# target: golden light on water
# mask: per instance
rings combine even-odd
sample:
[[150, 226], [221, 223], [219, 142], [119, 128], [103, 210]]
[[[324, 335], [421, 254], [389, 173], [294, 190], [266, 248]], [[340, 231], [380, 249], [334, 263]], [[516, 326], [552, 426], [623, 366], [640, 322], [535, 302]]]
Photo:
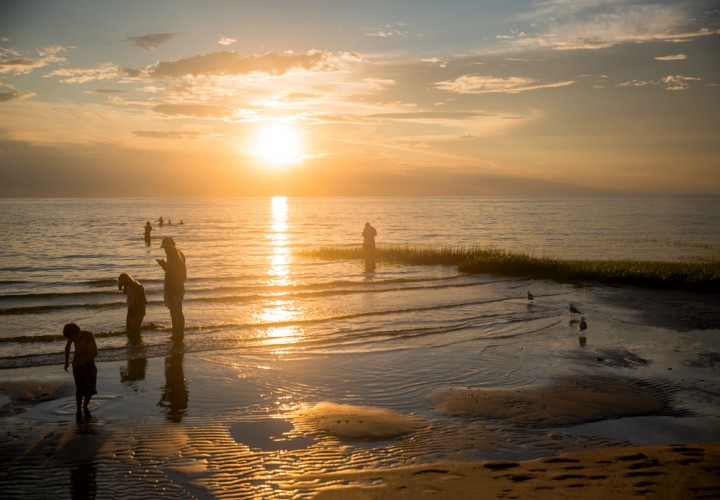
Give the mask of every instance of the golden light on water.
[[[277, 196], [271, 199], [270, 231], [267, 236], [268, 242], [272, 247], [272, 253], [267, 271], [268, 283], [271, 287], [285, 287], [292, 284], [290, 266], [292, 257], [289, 246], [288, 228], [289, 230], [287, 197]], [[292, 344], [297, 338], [303, 335], [303, 329], [295, 325], [282, 325], [303, 318], [303, 310], [295, 301], [279, 298], [266, 306], [259, 315], [259, 319], [264, 323], [280, 323], [281, 325], [267, 328], [267, 343], [278, 345]], [[278, 290], [278, 296], [280, 297], [286, 294], [286, 290]]]

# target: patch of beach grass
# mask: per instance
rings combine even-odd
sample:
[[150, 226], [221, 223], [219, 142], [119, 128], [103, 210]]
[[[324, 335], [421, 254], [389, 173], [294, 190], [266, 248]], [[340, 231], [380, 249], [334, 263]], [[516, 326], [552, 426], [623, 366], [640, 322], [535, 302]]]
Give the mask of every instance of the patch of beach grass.
[[[428, 247], [394, 246], [379, 246], [374, 253], [374, 261], [414, 265], [440, 265], [457, 266], [459, 272], [471, 274], [493, 274], [505, 276], [544, 279], [568, 283], [593, 282], [661, 288], [681, 289], [720, 293], [720, 261], [702, 262], [668, 262], [633, 260], [569, 260], [535, 256], [520, 252], [493, 248], [469, 247]], [[315, 249], [300, 250], [299, 255], [330, 260], [365, 259], [365, 254], [361, 247], [322, 247]]]

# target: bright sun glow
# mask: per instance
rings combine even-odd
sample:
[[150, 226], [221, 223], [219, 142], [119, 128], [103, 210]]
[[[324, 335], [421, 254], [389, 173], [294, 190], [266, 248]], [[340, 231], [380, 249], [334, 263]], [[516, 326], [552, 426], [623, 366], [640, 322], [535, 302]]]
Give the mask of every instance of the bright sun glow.
[[263, 126], [260, 130], [254, 141], [252, 152], [256, 156], [264, 161], [277, 166], [286, 165], [299, 161], [301, 152], [301, 143], [299, 135], [297, 131], [292, 125], [286, 123], [274, 122]]

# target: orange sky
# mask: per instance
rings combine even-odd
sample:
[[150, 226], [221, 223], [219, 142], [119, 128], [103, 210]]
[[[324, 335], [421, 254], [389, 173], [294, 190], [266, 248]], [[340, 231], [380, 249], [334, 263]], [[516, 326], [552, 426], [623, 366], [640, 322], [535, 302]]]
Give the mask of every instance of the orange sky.
[[[270, 0], [250, 6], [228, 0], [125, 2], [3, 0], [0, 13], [0, 196], [187, 196], [574, 194], [615, 193], [642, 194], [720, 193], [720, 16], [711, 1], [570, 0], [516, 1], [412, 1], [355, 3], [332, 1], [285, 2]], [[269, 123], [289, 127], [281, 136], [267, 131]]]

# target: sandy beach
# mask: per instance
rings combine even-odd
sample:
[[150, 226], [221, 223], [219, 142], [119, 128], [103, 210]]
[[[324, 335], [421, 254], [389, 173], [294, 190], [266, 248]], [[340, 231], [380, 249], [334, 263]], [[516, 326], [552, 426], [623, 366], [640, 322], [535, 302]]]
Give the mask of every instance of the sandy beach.
[[[215, 352], [187, 353], [177, 349], [163, 358], [141, 358], [99, 363], [98, 395], [91, 401], [91, 418], [76, 421], [72, 377], [59, 366], [11, 369], [0, 372], [0, 460], [0, 483], [4, 498], [138, 498], [161, 494], [171, 498], [558, 498], [717, 498], [720, 494], [720, 448], [717, 427], [717, 352], [701, 353], [711, 379], [694, 381], [716, 416], [695, 420], [672, 402], [679, 397], [665, 386], [638, 381], [621, 368], [615, 376], [558, 377], [550, 384], [521, 388], [440, 388], [426, 393], [427, 406], [439, 417], [435, 419], [382, 407], [351, 404], [338, 400], [314, 401], [285, 401], [257, 381], [274, 373], [258, 359], [255, 372], [226, 363]], [[720, 310], [713, 297], [622, 289], [620, 295], [605, 291], [609, 309], [622, 303], [627, 322], [664, 319], [673, 328], [695, 331], [699, 317], [703, 326], [718, 325]], [[556, 430], [570, 427], [632, 421], [633, 417], [683, 418], [686, 440], [637, 446], [636, 438], [647, 440], [649, 431], [635, 437], [620, 429], [614, 438], [589, 438]], [[509, 440], [536, 439], [542, 433], [550, 444], [541, 457], [530, 447], [527, 457], [503, 456]], [[510, 436], [491, 424], [500, 420], [529, 432]], [[667, 307], [685, 299], [687, 307]], [[714, 336], [717, 330], [696, 330]]]

